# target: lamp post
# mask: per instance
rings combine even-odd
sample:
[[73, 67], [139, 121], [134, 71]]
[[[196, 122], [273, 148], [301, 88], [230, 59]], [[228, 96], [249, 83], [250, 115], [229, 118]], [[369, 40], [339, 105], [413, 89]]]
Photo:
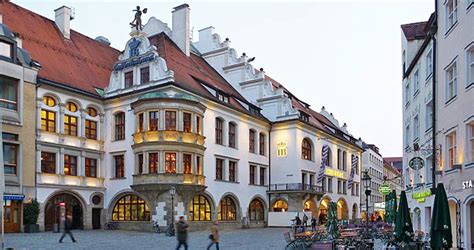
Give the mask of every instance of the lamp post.
[[174, 200], [176, 193], [176, 188], [173, 186], [170, 187], [169, 193], [171, 197], [171, 224], [169, 229], [169, 233], [168, 236], [170, 237], [175, 236], [174, 223]]
[[363, 171], [363, 175], [362, 179], [365, 190], [366, 198], [366, 229], [368, 233], [369, 227], [369, 205], [368, 203], [369, 197], [371, 193], [370, 187], [371, 185], [371, 178], [368, 173], [368, 170], [364, 170], [366, 171]]

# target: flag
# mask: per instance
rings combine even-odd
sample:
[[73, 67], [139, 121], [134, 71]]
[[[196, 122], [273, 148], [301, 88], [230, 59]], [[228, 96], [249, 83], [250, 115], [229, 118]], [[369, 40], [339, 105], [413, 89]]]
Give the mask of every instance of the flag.
[[352, 162], [350, 176], [348, 182], [348, 189], [351, 189], [353, 184], [353, 180], [355, 172], [355, 169], [358, 163], [358, 156], [352, 155]]
[[322, 182], [323, 179], [325, 175], [325, 169], [326, 165], [325, 164], [328, 158], [329, 149], [328, 145], [324, 145], [322, 149], [322, 161], [319, 173], [318, 174], [317, 183]]

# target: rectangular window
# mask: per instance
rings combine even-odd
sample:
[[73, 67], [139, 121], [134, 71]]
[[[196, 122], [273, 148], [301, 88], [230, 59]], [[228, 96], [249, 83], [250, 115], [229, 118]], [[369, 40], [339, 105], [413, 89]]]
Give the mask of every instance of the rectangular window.
[[143, 154], [139, 154], [138, 157], [138, 174], [142, 174], [143, 172]]
[[260, 171], [259, 182], [260, 180], [259, 184], [262, 186], [264, 186], [266, 183], [266, 168], [262, 167], [260, 167]]
[[446, 20], [446, 29], [449, 30], [457, 21], [457, 10], [458, 0], [448, 0], [446, 4], [446, 15], [447, 19]]
[[96, 178], [97, 176], [97, 160], [95, 159], [89, 158], [85, 158], [85, 173], [87, 177], [91, 177]]
[[468, 154], [470, 155], [470, 159], [471, 163], [474, 162], [474, 122], [471, 122], [468, 126], [468, 145], [469, 149]]
[[410, 126], [408, 125], [406, 125], [405, 130], [405, 147], [409, 147], [410, 143], [411, 143], [410, 138]]
[[176, 111], [165, 111], [165, 129], [168, 130], [175, 131], [176, 129]]
[[327, 180], [327, 185], [328, 183], [327, 189], [328, 193], [332, 193], [333, 192], [332, 177], [328, 177]]
[[198, 134], [202, 134], [201, 127], [201, 118], [200, 116], [196, 116], [196, 130]]
[[115, 172], [115, 178], [121, 178], [125, 177], [124, 172], [124, 155], [116, 155], [118, 156], [114, 156]]
[[420, 130], [420, 125], [418, 116], [417, 114], [414, 118], [414, 129], [413, 134], [414, 132], [414, 138], [415, 140], [419, 138]]
[[426, 104], [426, 108], [425, 115], [426, 115], [425, 122], [426, 130], [428, 130], [432, 128], [433, 120], [433, 110], [432, 101], [430, 101], [430, 102]]
[[168, 173], [176, 173], [176, 153], [165, 153], [165, 172]]
[[125, 75], [124, 84], [125, 82], [125, 88], [128, 88], [132, 86], [133, 84], [133, 71], [129, 71], [131, 72], [126, 72]]
[[150, 111], [149, 114], [149, 130], [152, 131], [156, 131], [158, 130], [159, 112], [157, 111]]
[[18, 145], [4, 142], [3, 145], [4, 174], [16, 175], [17, 173], [17, 168], [18, 160], [17, 162], [18, 156]]
[[259, 154], [263, 156], [265, 155], [265, 135], [262, 133], [260, 133], [259, 140]]
[[192, 174], [192, 155], [188, 154], [183, 154], [183, 164], [184, 174]]
[[433, 69], [433, 65], [432, 50], [430, 49], [427, 54], [426, 57], [426, 62], [425, 60], [426, 66], [425, 64], [426, 70], [426, 78], [427, 78], [432, 75]]
[[125, 138], [125, 114], [126, 113], [122, 112], [115, 115], [115, 140], [124, 140]]
[[216, 180], [222, 180], [223, 178], [223, 162], [225, 162], [221, 159], [216, 159]]
[[52, 111], [46, 110], [41, 110], [41, 130], [51, 132], [55, 132], [56, 130], [56, 113]]
[[13, 48], [12, 44], [4, 42], [5, 41], [0, 41], [0, 56], [5, 57], [12, 59], [13, 55]]
[[343, 150], [339, 149], [337, 151], [337, 169], [341, 169], [340, 170], [342, 169], [342, 151]]
[[249, 152], [254, 153], [255, 153], [255, 131], [251, 129], [249, 131]]
[[255, 185], [255, 179], [256, 166], [252, 165], [250, 165], [249, 178], [249, 184], [254, 185]]
[[[17, 110], [18, 98], [18, 80], [11, 78], [3, 76], [0, 76], [0, 108], [8, 109], [13, 110]], [[0, 53], [1, 51], [1, 46], [0, 48]], [[0, 44], [2, 44], [1, 41]]]
[[144, 131], [144, 114], [142, 113], [141, 112], [138, 116], [138, 132], [140, 132]]
[[451, 168], [456, 164], [457, 147], [456, 142], [456, 132], [453, 132], [446, 136], [447, 147], [448, 153], [447, 158], [448, 156], [448, 167]]
[[471, 86], [469, 85], [474, 84], [474, 45], [470, 45], [472, 46], [467, 50], [467, 68], [468, 66], [467, 73], [467, 79], [466, 86]]
[[229, 181], [234, 182], [238, 181], [236, 179], [236, 170], [237, 162], [233, 161], [229, 161]]
[[159, 160], [159, 154], [157, 153], [150, 153], [149, 152], [148, 157], [149, 173], [156, 173], [158, 172]]
[[407, 82], [405, 86], [405, 105], [407, 106], [409, 104], [411, 95], [410, 92], [410, 82], [408, 79]]
[[323, 177], [322, 182], [322, 189], [323, 193], [325, 193], [327, 189], [326, 186], [326, 177]]
[[342, 189], [341, 180], [338, 180], [337, 183], [338, 184], [337, 187], [337, 193], [340, 194], [342, 193]]
[[141, 84], [148, 83], [149, 81], [149, 67], [145, 67], [140, 69], [140, 82]]
[[196, 156], [197, 172], [198, 175], [202, 175], [202, 169], [201, 156]]
[[193, 132], [192, 131], [192, 126], [191, 122], [192, 118], [192, 114], [190, 113], [184, 112], [183, 115], [183, 131], [189, 133]]
[[455, 97], [457, 94], [457, 62], [454, 62], [446, 71], [446, 101], [448, 101]]
[[346, 181], [342, 181], [342, 188], [343, 194], [347, 194], [347, 182]]
[[98, 139], [97, 138], [97, 122], [89, 120], [85, 120], [85, 134], [86, 138], [94, 140]]
[[42, 173], [46, 173], [55, 174], [56, 172], [56, 155], [55, 153], [41, 152], [41, 171]]
[[75, 136], [77, 136], [77, 117], [68, 115], [64, 115], [64, 133], [68, 135]]
[[222, 145], [223, 143], [223, 121], [221, 119], [217, 118], [216, 118], [215, 122], [216, 122], [215, 128], [215, 132], [216, 144], [218, 144]]
[[64, 155], [64, 174], [66, 175], [77, 176], [77, 157], [75, 156], [68, 155]]
[[306, 173], [302, 173], [302, 181], [303, 187], [306, 183], [306, 175], [307, 177]]
[[220, 101], [222, 102], [229, 103], [229, 97], [219, 92], [216, 92], [216, 95], [219, 100]]
[[419, 92], [419, 70], [417, 69], [414, 73], [413, 82], [414, 80], [414, 93], [413, 93], [415, 97]]
[[228, 137], [229, 143], [229, 147], [234, 148], [236, 147], [235, 139], [236, 135], [236, 125], [233, 123], [229, 123], [228, 132], [229, 139]]

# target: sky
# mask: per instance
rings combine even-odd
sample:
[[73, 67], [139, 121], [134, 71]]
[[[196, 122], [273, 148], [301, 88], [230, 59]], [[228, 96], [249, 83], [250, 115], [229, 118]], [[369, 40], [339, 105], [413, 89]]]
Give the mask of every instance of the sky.
[[[377, 145], [383, 157], [402, 156], [402, 125], [401, 24], [428, 20], [430, 15], [434, 10], [434, 0], [367, 0], [283, 1], [186, 1], [190, 6], [194, 41], [198, 40], [198, 30], [212, 25], [222, 38], [230, 38], [232, 48], [236, 49], [238, 54], [245, 52], [249, 57], [257, 57], [252, 64], [256, 69], [263, 68], [267, 74], [282, 84], [300, 99], [311, 105], [314, 110], [319, 111], [323, 106], [336, 117], [341, 125], [347, 123], [349, 132], [356, 138], [361, 138], [367, 143]], [[75, 19], [71, 21], [71, 28], [90, 37], [104, 36], [110, 40], [113, 47], [123, 50], [130, 33], [129, 23], [133, 20], [132, 10], [138, 5], [149, 10], [142, 17], [144, 24], [152, 15], [171, 26], [171, 9], [185, 2], [155, 1], [54, 1], [12, 0], [17, 4], [54, 20], [54, 10], [63, 5], [74, 7]]]

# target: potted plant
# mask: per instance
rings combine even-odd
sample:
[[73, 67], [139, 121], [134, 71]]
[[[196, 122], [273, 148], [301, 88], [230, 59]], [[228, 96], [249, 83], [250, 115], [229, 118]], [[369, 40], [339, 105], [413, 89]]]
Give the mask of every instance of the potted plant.
[[24, 218], [23, 222], [24, 226], [24, 232], [27, 233], [34, 233], [39, 232], [39, 226], [37, 222], [39, 216], [40, 210], [38, 201], [34, 198], [31, 202], [24, 205], [23, 214], [23, 218]]

